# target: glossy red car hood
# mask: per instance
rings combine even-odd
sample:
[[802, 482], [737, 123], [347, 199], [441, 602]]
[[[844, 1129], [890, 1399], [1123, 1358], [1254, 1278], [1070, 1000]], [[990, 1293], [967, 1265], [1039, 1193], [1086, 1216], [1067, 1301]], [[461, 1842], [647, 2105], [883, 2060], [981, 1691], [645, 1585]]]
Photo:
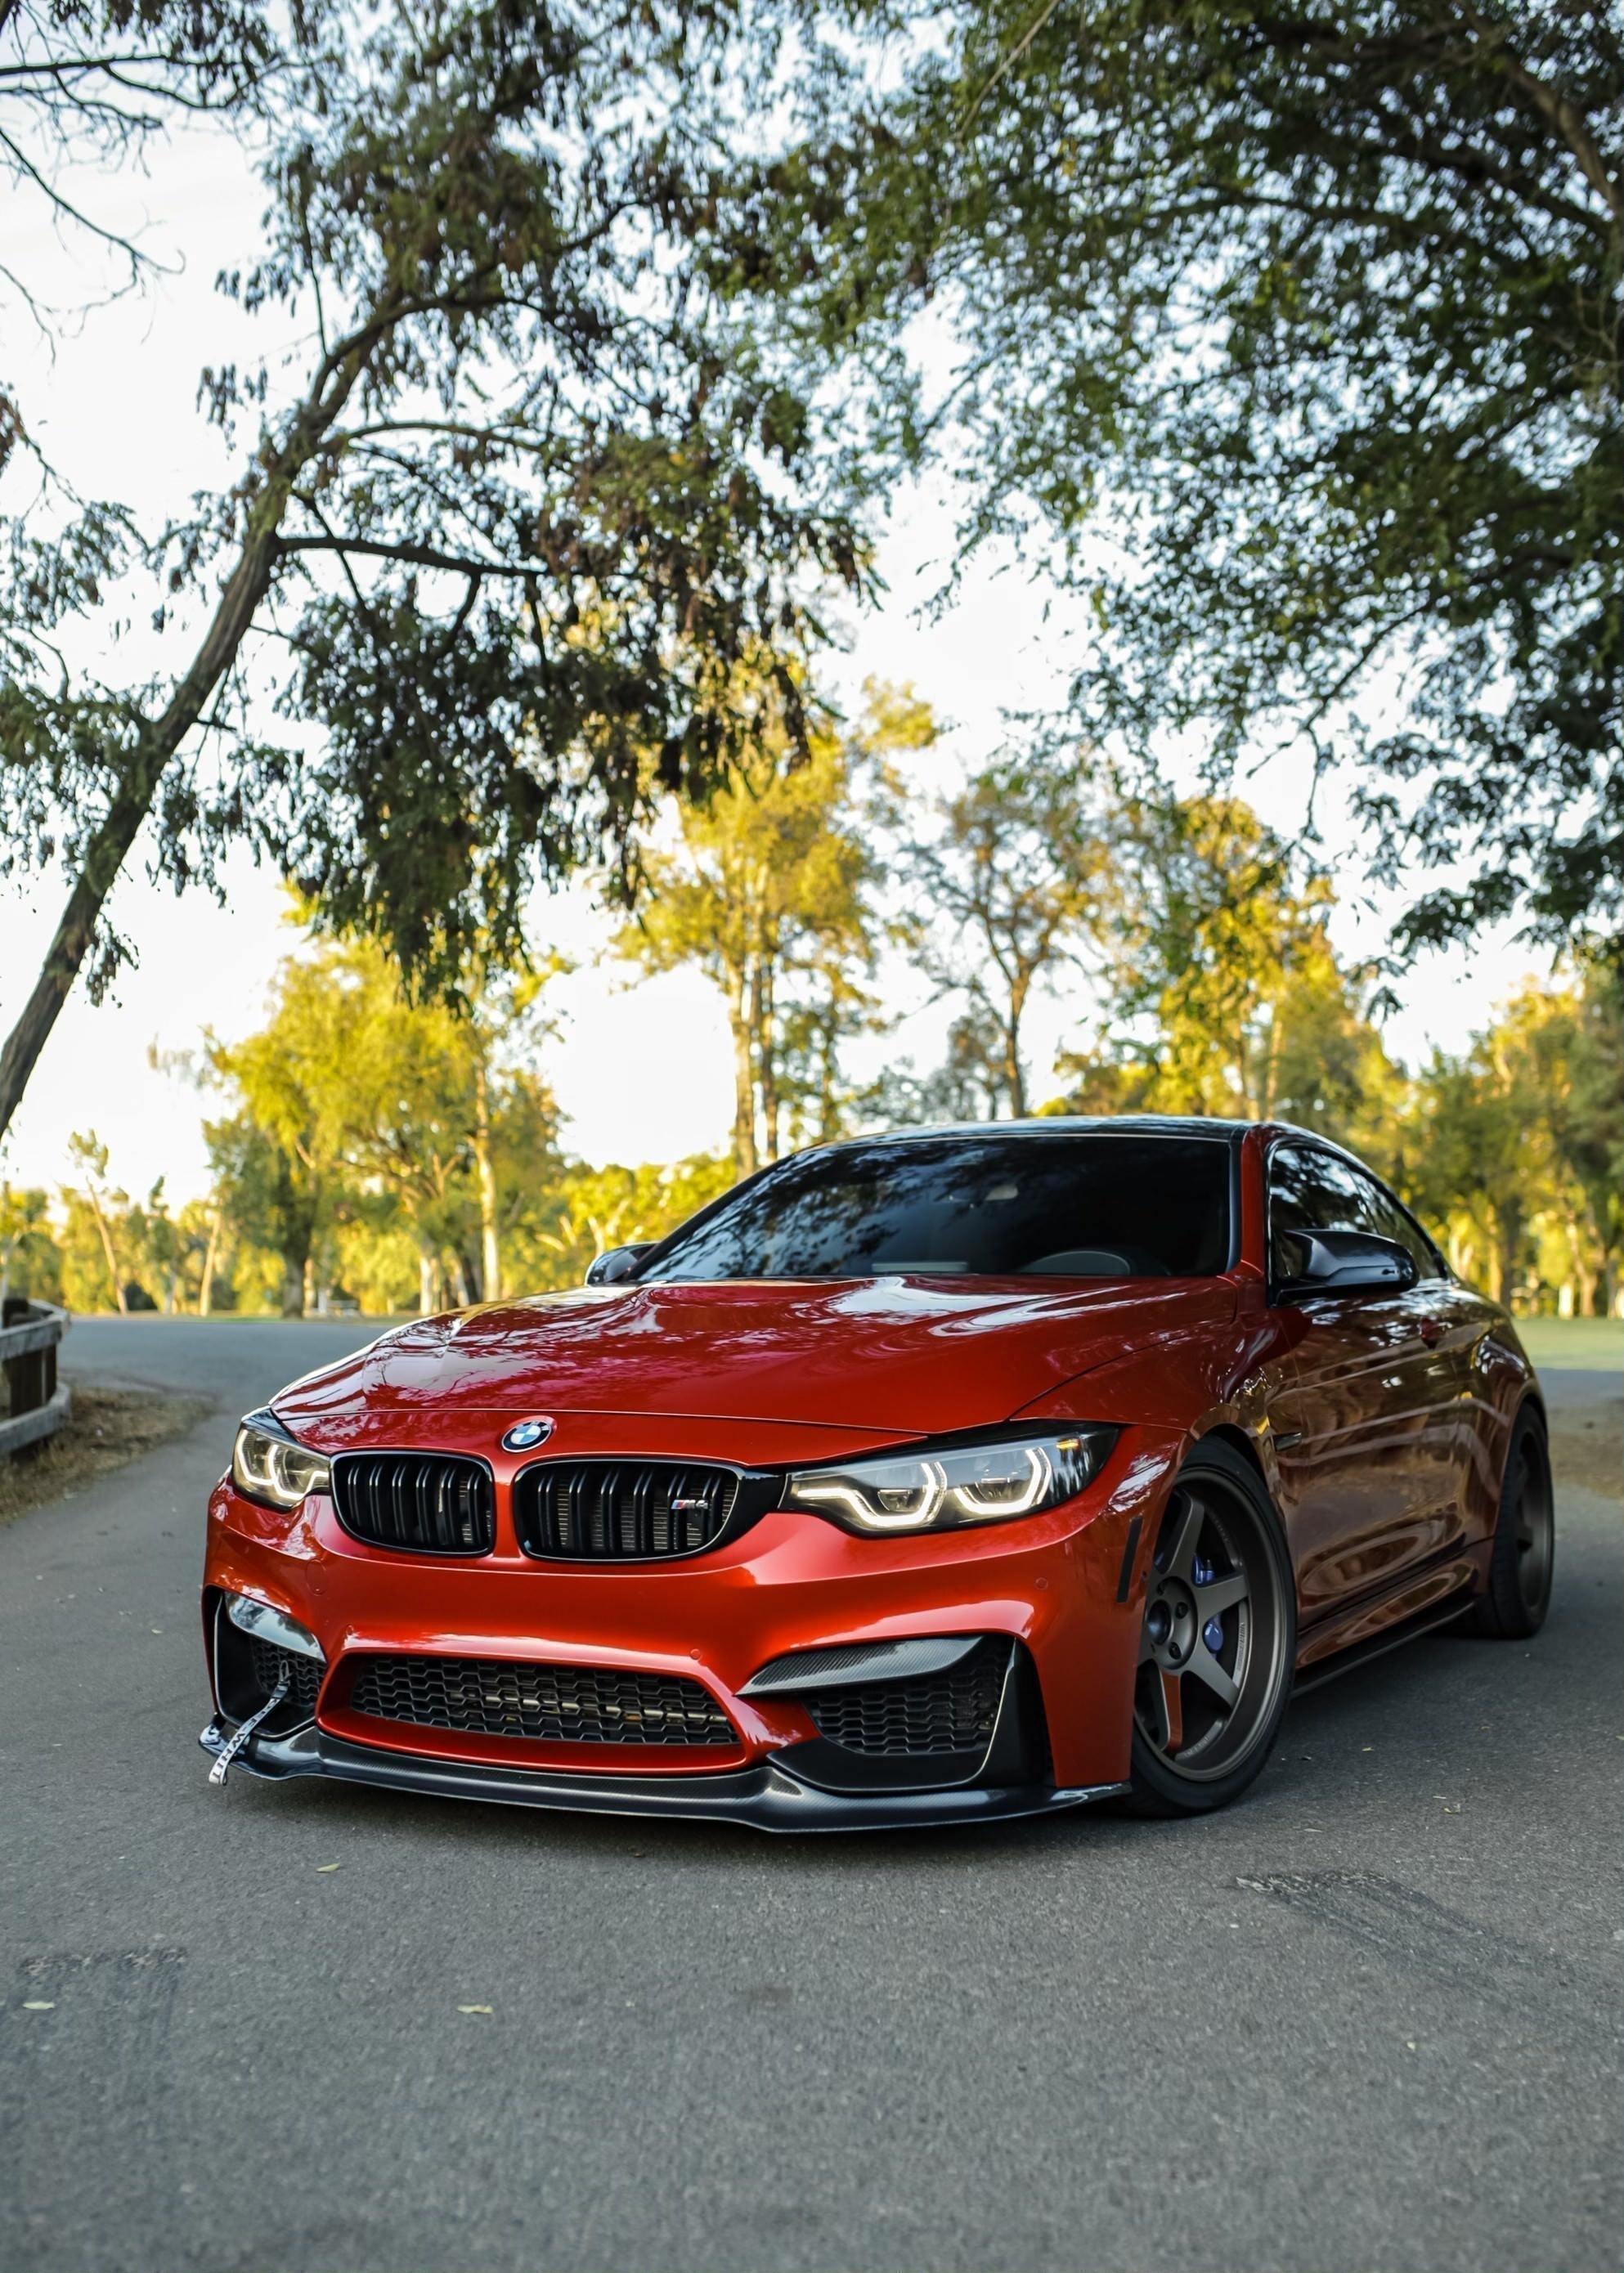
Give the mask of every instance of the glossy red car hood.
[[455, 1430], [459, 1415], [575, 1412], [735, 1419], [902, 1434], [936, 1433], [1004, 1421], [1075, 1377], [1113, 1359], [1233, 1316], [1236, 1291], [1227, 1280], [1132, 1280], [1035, 1287], [1030, 1279], [970, 1282], [891, 1278], [863, 1281], [673, 1283], [545, 1295], [409, 1324], [338, 1366], [311, 1376], [277, 1397], [274, 1408], [315, 1445], [335, 1450], [399, 1422], [406, 1413]]

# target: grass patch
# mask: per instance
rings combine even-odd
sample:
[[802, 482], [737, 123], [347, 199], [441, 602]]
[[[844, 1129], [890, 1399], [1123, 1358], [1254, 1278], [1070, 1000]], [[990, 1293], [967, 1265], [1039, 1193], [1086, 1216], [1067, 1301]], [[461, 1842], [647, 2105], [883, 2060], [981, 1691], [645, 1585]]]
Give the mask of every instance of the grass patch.
[[1552, 1317], [1530, 1317], [1514, 1319], [1517, 1333], [1535, 1365], [1624, 1373], [1624, 1318], [1562, 1318]]
[[141, 1390], [105, 1388], [74, 1384], [70, 1422], [53, 1436], [0, 1460], [0, 1526], [9, 1523], [26, 1512], [79, 1490], [157, 1446], [185, 1434], [214, 1407], [208, 1399], [164, 1395]]

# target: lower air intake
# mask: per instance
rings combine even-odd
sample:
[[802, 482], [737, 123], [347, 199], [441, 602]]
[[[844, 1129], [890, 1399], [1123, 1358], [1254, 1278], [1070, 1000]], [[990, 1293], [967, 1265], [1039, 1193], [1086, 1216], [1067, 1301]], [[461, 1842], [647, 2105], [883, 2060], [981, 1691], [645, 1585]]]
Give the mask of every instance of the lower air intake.
[[253, 1679], [263, 1698], [268, 1698], [285, 1677], [289, 1685], [287, 1705], [297, 1708], [303, 1719], [312, 1716], [325, 1667], [319, 1662], [304, 1654], [280, 1649], [259, 1637], [248, 1638]]
[[738, 1742], [732, 1724], [701, 1684], [682, 1677], [605, 1669], [434, 1657], [368, 1655], [357, 1661], [349, 1706], [356, 1714], [398, 1722], [480, 1735], [584, 1744], [720, 1746]]
[[345, 1531], [365, 1544], [419, 1553], [468, 1556], [489, 1553], [494, 1545], [494, 1493], [491, 1472], [484, 1462], [470, 1458], [434, 1453], [342, 1454], [333, 1461], [332, 1490], [338, 1518]]
[[799, 1698], [822, 1737], [848, 1751], [870, 1756], [898, 1757], [983, 1752], [992, 1739], [1010, 1658], [1008, 1641], [994, 1639], [944, 1672], [915, 1679], [809, 1692]]

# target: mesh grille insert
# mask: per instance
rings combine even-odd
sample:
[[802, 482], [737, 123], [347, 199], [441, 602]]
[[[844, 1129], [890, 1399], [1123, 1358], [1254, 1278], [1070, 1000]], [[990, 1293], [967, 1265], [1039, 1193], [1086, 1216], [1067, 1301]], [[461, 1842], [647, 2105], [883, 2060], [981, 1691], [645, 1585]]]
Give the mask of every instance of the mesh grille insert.
[[351, 1535], [370, 1545], [434, 1554], [476, 1555], [491, 1552], [494, 1542], [494, 1496], [491, 1473], [483, 1462], [470, 1458], [434, 1453], [342, 1454], [333, 1461], [333, 1493], [340, 1522]]
[[253, 1679], [260, 1692], [260, 1702], [268, 1698], [284, 1675], [289, 1680], [289, 1692], [280, 1712], [295, 1707], [306, 1719], [313, 1714], [324, 1669], [318, 1661], [298, 1653], [282, 1650], [259, 1636], [247, 1637]]
[[991, 1740], [1009, 1660], [1008, 1644], [994, 1639], [948, 1670], [913, 1680], [854, 1684], [848, 1688], [808, 1692], [800, 1699], [823, 1737], [854, 1752], [884, 1757], [983, 1752]]
[[528, 1555], [552, 1559], [603, 1561], [650, 1559], [703, 1553], [722, 1536], [740, 1496], [741, 1477], [732, 1468], [667, 1460], [590, 1460], [540, 1462], [522, 1472], [514, 1483], [514, 1517], [520, 1544]]
[[553, 1744], [729, 1746], [737, 1741], [733, 1727], [703, 1684], [684, 1677], [615, 1669], [435, 1657], [370, 1655], [358, 1659], [350, 1703], [357, 1714], [402, 1722], [490, 1736], [522, 1737]]

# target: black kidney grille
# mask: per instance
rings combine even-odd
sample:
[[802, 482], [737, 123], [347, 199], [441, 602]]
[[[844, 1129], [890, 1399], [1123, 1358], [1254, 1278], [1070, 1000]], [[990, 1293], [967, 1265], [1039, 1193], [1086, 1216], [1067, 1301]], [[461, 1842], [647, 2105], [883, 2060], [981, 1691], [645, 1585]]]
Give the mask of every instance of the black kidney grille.
[[395, 1722], [484, 1735], [589, 1744], [718, 1746], [736, 1744], [735, 1730], [706, 1689], [691, 1678], [649, 1672], [438, 1657], [368, 1655], [358, 1660], [350, 1701], [356, 1713]]
[[983, 1752], [991, 1740], [1009, 1660], [1008, 1645], [996, 1640], [989, 1642], [950, 1669], [915, 1680], [855, 1684], [849, 1688], [809, 1692], [800, 1698], [822, 1737], [856, 1753], [887, 1756]]
[[261, 1701], [269, 1697], [285, 1674], [289, 1684], [283, 1707], [295, 1707], [307, 1718], [313, 1714], [324, 1669], [318, 1661], [298, 1653], [282, 1650], [261, 1637], [248, 1637], [253, 1679], [260, 1692]]
[[538, 1462], [521, 1473], [513, 1485], [515, 1520], [520, 1545], [530, 1556], [556, 1559], [602, 1561], [646, 1559], [699, 1553], [715, 1544], [726, 1528], [738, 1499], [741, 1478], [732, 1468], [664, 1460], [595, 1460]]
[[469, 1458], [433, 1453], [385, 1452], [339, 1456], [333, 1463], [333, 1494], [340, 1521], [350, 1534], [370, 1545], [433, 1554], [475, 1555], [491, 1552], [494, 1543], [494, 1496], [491, 1473], [483, 1462]]

